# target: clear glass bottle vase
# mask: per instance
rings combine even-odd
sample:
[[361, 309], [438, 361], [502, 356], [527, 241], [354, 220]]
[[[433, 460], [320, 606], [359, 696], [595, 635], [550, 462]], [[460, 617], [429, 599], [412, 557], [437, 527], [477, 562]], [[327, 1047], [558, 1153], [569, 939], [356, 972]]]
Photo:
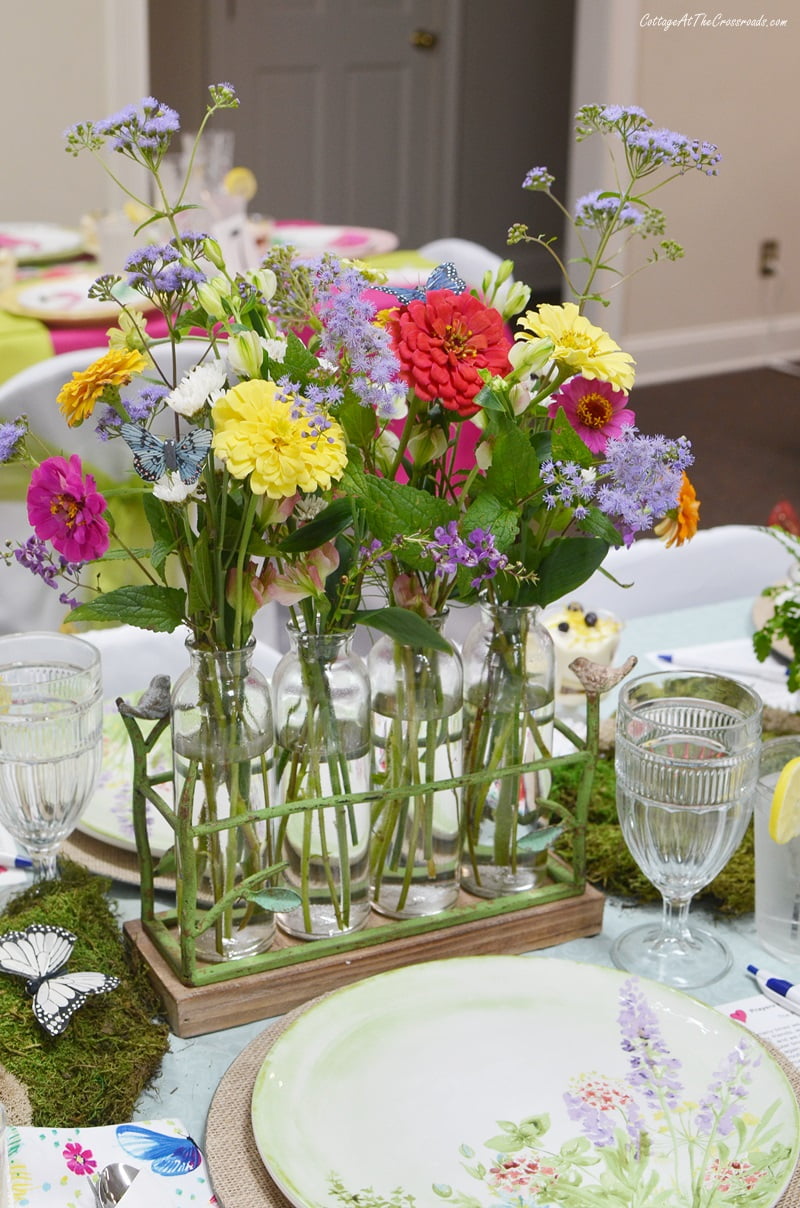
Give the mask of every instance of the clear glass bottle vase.
[[[434, 915], [453, 906], [459, 896], [461, 787], [439, 787], [416, 793], [404, 790], [461, 775], [463, 679], [460, 655], [453, 646], [449, 652], [405, 646], [384, 635], [373, 645], [368, 658], [373, 705], [373, 788], [394, 790], [373, 806], [371, 867], [373, 908], [386, 916], [400, 918]], [[445, 615], [429, 619], [441, 631]]]
[[[465, 684], [465, 774], [494, 768], [498, 771], [552, 755], [555, 653], [551, 636], [539, 619], [540, 607], [483, 604], [480, 619], [467, 636], [463, 649]], [[547, 768], [464, 785], [462, 885], [475, 895], [491, 898], [533, 889], [545, 878], [548, 843], [541, 841], [550, 820], [539, 802], [548, 796], [552, 777]]]
[[[353, 631], [320, 635], [306, 633], [289, 624], [291, 648], [278, 665], [273, 676], [276, 734], [277, 802], [281, 804], [369, 791], [370, 773], [370, 691], [365, 663], [352, 649]], [[320, 804], [278, 819], [277, 844], [279, 858], [288, 862], [283, 874], [284, 884], [299, 894], [302, 904], [277, 916], [280, 929], [296, 938], [311, 939], [354, 931], [364, 926], [369, 916], [369, 803]]]
[[[187, 641], [191, 664], [172, 686], [171, 724], [176, 812], [190, 818], [193, 825], [210, 824], [270, 806], [273, 746], [273, 727], [269, 683], [252, 664], [255, 640], [239, 650], [201, 650]], [[270, 878], [259, 875], [275, 863], [270, 828], [266, 821], [244, 821], [232, 827], [211, 830], [195, 838], [191, 853], [176, 843], [176, 881], [179, 919], [185, 894], [195, 899], [198, 918], [211, 908], [216, 921], [196, 939], [196, 952], [200, 959], [214, 962], [251, 956], [270, 947], [275, 931], [274, 915], [250, 896], [266, 889]]]

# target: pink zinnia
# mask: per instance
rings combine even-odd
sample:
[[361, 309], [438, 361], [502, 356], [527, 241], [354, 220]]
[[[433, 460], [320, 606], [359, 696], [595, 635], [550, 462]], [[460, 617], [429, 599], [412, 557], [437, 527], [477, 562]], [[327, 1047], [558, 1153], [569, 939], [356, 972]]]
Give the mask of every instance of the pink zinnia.
[[635, 413], [624, 406], [629, 398], [624, 391], [615, 389], [610, 383], [577, 375], [564, 384], [552, 398], [548, 411], [549, 417], [555, 417], [559, 407], [563, 408], [571, 425], [592, 453], [603, 454], [609, 440], [619, 437], [623, 429], [635, 425]]
[[47, 459], [33, 471], [27, 495], [28, 518], [38, 538], [51, 542], [55, 550], [72, 562], [89, 562], [105, 554], [109, 544], [109, 527], [102, 514], [106, 506], [105, 498], [97, 491], [94, 477], [88, 473], [83, 479], [80, 457], [73, 455], [68, 460], [58, 455]]

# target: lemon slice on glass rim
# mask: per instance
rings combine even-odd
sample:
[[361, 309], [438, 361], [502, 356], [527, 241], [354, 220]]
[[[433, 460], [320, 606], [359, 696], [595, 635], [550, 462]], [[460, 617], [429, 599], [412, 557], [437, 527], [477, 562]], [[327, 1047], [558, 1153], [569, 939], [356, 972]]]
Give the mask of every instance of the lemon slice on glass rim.
[[230, 168], [223, 180], [223, 187], [229, 195], [242, 198], [246, 201], [251, 201], [255, 196], [258, 187], [255, 175], [249, 168], [242, 166]]
[[784, 844], [800, 835], [800, 755], [790, 760], [782, 769], [773, 794], [768, 825], [769, 837], [779, 844]]

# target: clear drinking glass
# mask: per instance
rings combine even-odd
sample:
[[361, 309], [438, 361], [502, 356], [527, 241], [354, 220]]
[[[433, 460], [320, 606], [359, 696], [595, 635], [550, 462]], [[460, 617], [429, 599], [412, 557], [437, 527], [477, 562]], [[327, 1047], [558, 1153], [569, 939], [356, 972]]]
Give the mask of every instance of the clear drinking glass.
[[662, 922], [640, 925], [618, 937], [610, 952], [616, 966], [682, 989], [704, 985], [719, 979], [732, 964], [727, 946], [711, 933], [687, 924], [691, 898], [720, 872], [741, 841], [751, 816], [759, 770], [762, 702], [756, 693], [734, 679], [702, 673], [669, 671], [642, 676], [623, 686], [619, 697], [616, 734], [617, 809], [624, 840], [640, 868], [663, 895]]
[[11, 834], [24, 845], [33, 862], [35, 881], [57, 877], [56, 855], [61, 842], [72, 832], [92, 794], [101, 765], [103, 704], [100, 656], [96, 647], [76, 636], [58, 633], [33, 632], [0, 636], [0, 821]]

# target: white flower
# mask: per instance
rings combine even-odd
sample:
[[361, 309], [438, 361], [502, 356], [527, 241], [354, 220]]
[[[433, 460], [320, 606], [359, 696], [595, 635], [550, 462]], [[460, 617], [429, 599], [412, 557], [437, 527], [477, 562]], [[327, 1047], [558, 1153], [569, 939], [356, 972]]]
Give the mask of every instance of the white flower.
[[281, 364], [284, 362], [288, 345], [288, 340], [286, 336], [280, 335], [274, 338], [261, 338], [261, 343], [271, 360]]
[[399, 435], [386, 428], [379, 434], [375, 443], [375, 451], [376, 463], [383, 474], [387, 474], [394, 464], [396, 454], [399, 447]]
[[299, 498], [294, 509], [296, 518], [302, 523], [306, 523], [313, 519], [324, 510], [327, 505], [325, 500], [319, 496], [310, 495]]
[[185, 417], [190, 417], [197, 413], [207, 402], [213, 402], [221, 394], [227, 375], [224, 363], [220, 360], [214, 360], [197, 365], [190, 369], [175, 389], [166, 396], [165, 401], [174, 411]]
[[510, 388], [509, 397], [515, 415], [519, 416], [527, 409], [531, 401], [530, 377], [526, 381], [517, 383]]
[[232, 336], [228, 339], [226, 351], [228, 364], [232, 373], [238, 378], [251, 379], [260, 376], [264, 350], [264, 340], [255, 331], [249, 330]]
[[475, 457], [476, 465], [482, 470], [486, 471], [492, 465], [493, 451], [493, 447], [490, 441], [482, 441], [476, 446], [475, 453]]
[[182, 503], [195, 492], [197, 483], [186, 484], [177, 472], [167, 471], [153, 487], [153, 496], [165, 502]]

